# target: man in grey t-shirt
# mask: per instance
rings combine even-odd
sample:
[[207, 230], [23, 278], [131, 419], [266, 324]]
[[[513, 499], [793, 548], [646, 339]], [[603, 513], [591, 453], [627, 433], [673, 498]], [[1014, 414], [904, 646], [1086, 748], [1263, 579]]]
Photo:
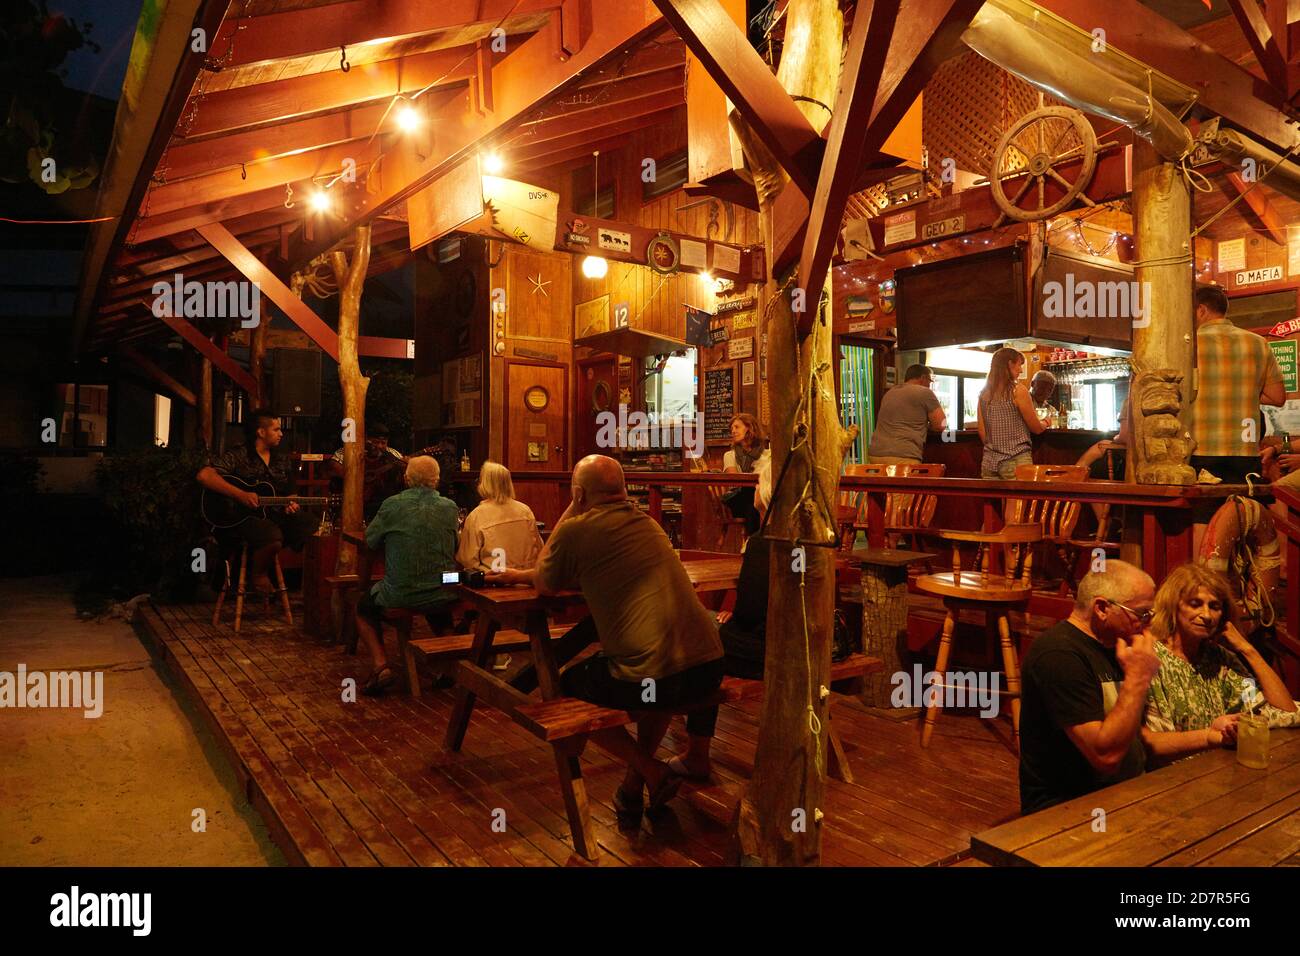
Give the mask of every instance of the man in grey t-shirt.
[[928, 430], [941, 431], [946, 427], [946, 419], [942, 408], [931, 388], [933, 373], [927, 366], [916, 364], [907, 369], [904, 383], [891, 389], [884, 395], [869, 446], [868, 457], [871, 463], [898, 464], [920, 464]]

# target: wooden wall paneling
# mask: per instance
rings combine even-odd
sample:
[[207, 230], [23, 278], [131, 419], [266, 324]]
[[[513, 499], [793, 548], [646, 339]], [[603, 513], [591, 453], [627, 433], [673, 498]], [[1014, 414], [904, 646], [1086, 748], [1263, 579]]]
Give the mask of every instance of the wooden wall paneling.
[[[505, 464], [513, 471], [566, 471], [571, 467], [569, 434], [571, 421], [570, 408], [569, 368], [567, 364], [548, 363], [510, 357], [505, 360], [505, 403], [504, 424]], [[549, 396], [548, 404], [540, 412], [527, 407], [524, 400], [525, 392], [535, 387], [544, 388]], [[545, 445], [545, 461], [530, 461], [527, 452], [529, 443]]]

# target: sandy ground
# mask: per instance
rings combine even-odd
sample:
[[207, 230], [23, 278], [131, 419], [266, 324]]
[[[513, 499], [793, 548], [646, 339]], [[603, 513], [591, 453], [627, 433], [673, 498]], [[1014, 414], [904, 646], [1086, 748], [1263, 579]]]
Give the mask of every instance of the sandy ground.
[[[99, 622], [78, 619], [72, 603], [71, 582], [55, 578], [0, 580], [0, 671], [15, 673], [21, 661], [29, 670], [103, 671], [103, 715], [89, 720], [77, 709], [0, 708], [0, 865], [161, 866], [285, 865], [260, 819], [240, 791], [232, 770], [181, 692], [157, 666], [127, 621], [115, 617]], [[194, 831], [195, 809], [206, 811], [206, 831]]]

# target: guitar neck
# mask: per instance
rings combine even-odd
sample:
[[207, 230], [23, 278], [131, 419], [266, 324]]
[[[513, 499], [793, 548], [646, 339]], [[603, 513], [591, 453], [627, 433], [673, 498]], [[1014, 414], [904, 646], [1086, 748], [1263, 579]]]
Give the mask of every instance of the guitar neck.
[[305, 505], [326, 504], [329, 499], [325, 497], [313, 497], [291, 496], [275, 497], [259, 496], [259, 506], [282, 506], [294, 503]]

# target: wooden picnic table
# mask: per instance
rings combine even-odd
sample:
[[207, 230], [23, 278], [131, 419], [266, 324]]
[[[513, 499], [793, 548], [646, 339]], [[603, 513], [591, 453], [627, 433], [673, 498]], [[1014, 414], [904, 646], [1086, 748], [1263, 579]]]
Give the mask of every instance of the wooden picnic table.
[[[457, 676], [456, 701], [446, 730], [445, 745], [451, 751], [459, 751], [478, 697], [527, 727], [531, 722], [519, 711], [536, 700], [486, 670], [493, 653], [492, 641], [498, 630], [513, 628], [523, 631], [528, 637], [542, 699], [553, 700], [562, 697], [559, 665], [552, 652], [549, 616], [585, 602], [581, 591], [571, 590], [544, 596], [534, 588], [521, 586], [474, 588], [457, 586], [464, 601], [478, 611], [474, 642], [468, 659], [460, 663]], [[596, 849], [589, 824], [586, 795], [579, 760], [583, 739], [557, 740], [552, 745], [569, 823], [577, 851], [588, 859], [594, 858]], [[697, 592], [706, 592], [735, 589], [741, 566], [741, 556], [718, 556], [706, 558], [689, 558], [682, 562]]]
[[1277, 866], [1300, 853], [1300, 732], [1275, 728], [1270, 731], [1270, 758], [1267, 770], [1252, 770], [1237, 763], [1235, 751], [1219, 749], [1198, 754], [1141, 776], [1021, 818], [971, 837], [972, 855], [992, 865], [1051, 866]]

